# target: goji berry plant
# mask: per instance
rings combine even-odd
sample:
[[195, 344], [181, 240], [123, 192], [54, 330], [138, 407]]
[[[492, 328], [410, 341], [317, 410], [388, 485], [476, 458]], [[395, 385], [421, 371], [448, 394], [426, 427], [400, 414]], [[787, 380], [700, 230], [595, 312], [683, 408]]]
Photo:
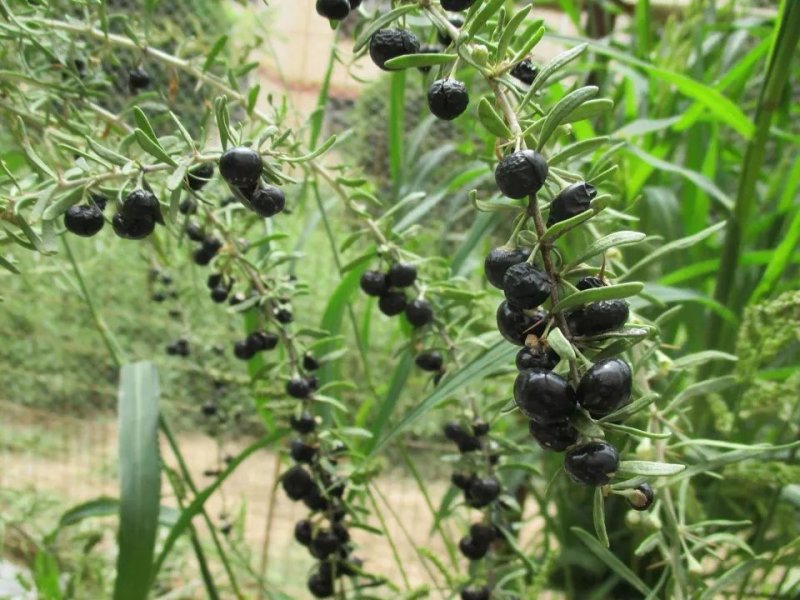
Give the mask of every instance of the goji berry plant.
[[[66, 512], [62, 525], [111, 511], [119, 516], [113, 597], [134, 599], [169, 592], [177, 542], [188, 537], [207, 597], [457, 598], [468, 600], [535, 598], [549, 591], [573, 598], [793, 597], [798, 593], [797, 384], [797, 295], [783, 292], [779, 277], [797, 283], [796, 244], [800, 228], [796, 86], [800, 4], [784, 0], [776, 12], [740, 9], [751, 21], [724, 30], [733, 42], [712, 57], [721, 71], [710, 74], [661, 59], [680, 45], [656, 47], [650, 2], [637, 2], [627, 42], [615, 39], [613, 24], [625, 3], [587, 2], [585, 27], [575, 2], [559, 2], [586, 37], [549, 35], [534, 3], [501, 0], [315, 1], [316, 17], [351, 26], [355, 37], [332, 48], [317, 110], [294, 128], [291, 106], [255, 78], [254, 45], [223, 34], [211, 40], [172, 38], [153, 21], [154, 1], [125, 13], [112, 2], [0, 2], [0, 111], [4, 125], [0, 158], [0, 267], [23, 278], [35, 252], [64, 265], [119, 372], [120, 500], [90, 502]], [[246, 425], [261, 437], [238, 454], [219, 459], [207, 488], [195, 483], [158, 391], [166, 369], [122, 340], [81, 267], [99, 240], [141, 260], [149, 304], [167, 306], [184, 333], [158, 341], [170, 361], [193, 361], [214, 390], [194, 402], [200, 423], [220, 443]], [[233, 525], [213, 520], [205, 504], [252, 455], [266, 448], [277, 451], [281, 474], [274, 491], [304, 505], [303, 518], [292, 525], [293, 538], [311, 554], [302, 584], [280, 592], [249, 552], [228, 541]], [[337, 61], [349, 66], [369, 60], [390, 80], [369, 131], [387, 147], [387, 172], [375, 178], [359, 163], [349, 131], [323, 137], [330, 76]], [[408, 471], [434, 523], [428, 547], [414, 547], [425, 581], [411, 578], [387, 518], [393, 506], [377, 485], [390, 460]], [[183, 312], [189, 304], [243, 330], [213, 340]], [[417, 90], [425, 115], [414, 129], [404, 129], [406, 99]], [[130, 287], [133, 275], [118, 270], [109, 253], [100, 257], [114, 286]], [[392, 569], [377, 569], [372, 537], [386, 537]], [[163, 517], [161, 476], [169, 483], [177, 514], [170, 522]], [[764, 165], [784, 153], [794, 166], [786, 179]], [[548, 61], [539, 52], [545, 35], [567, 47]], [[681, 41], [693, 36], [672, 21], [659, 30]], [[724, 34], [715, 32], [693, 49], [710, 53]], [[60, 587], [42, 575], [39, 591], [63, 598]], [[328, 246], [306, 243], [319, 222]], [[776, 213], [749, 227], [757, 206]], [[423, 462], [444, 463], [447, 474], [435, 477]], [[229, 386], [243, 390], [244, 402], [225, 400]], [[407, 442], [421, 439], [437, 450], [417, 452]], [[176, 468], [158, 455], [161, 434]], [[183, 100], [181, 93], [197, 98], [191, 117]], [[710, 127], [708, 157], [698, 132]], [[715, 24], [691, 12], [706, 34]], [[676, 235], [664, 213], [685, 225]], [[443, 481], [447, 490], [434, 498], [432, 484]], [[416, 525], [396, 519], [405, 537]], [[444, 138], [421, 149], [434, 130]], [[693, 187], [680, 189], [669, 178], [687, 180]]]

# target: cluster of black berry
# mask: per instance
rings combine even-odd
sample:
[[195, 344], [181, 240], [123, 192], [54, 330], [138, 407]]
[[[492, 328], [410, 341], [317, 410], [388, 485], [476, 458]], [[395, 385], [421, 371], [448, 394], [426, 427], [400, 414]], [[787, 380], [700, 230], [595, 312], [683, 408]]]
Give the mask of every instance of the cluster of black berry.
[[363, 0], [316, 0], [316, 11], [321, 16], [331, 20], [341, 20], [347, 17], [351, 11], [356, 10], [361, 4]]
[[263, 168], [263, 163], [260, 154], [251, 148], [242, 146], [228, 149], [222, 155], [219, 162], [219, 167], [222, 177], [235, 191], [240, 202], [261, 217], [266, 218], [273, 217], [284, 210], [286, 201], [283, 191], [274, 185], [262, 184], [261, 179]]
[[379, 308], [383, 314], [391, 317], [404, 313], [408, 322], [415, 328], [423, 327], [433, 321], [433, 310], [429, 302], [421, 298], [417, 298], [408, 303], [404, 289], [413, 286], [417, 277], [416, 266], [404, 263], [394, 263], [386, 273], [375, 270], [370, 270], [363, 273], [360, 280], [361, 289], [368, 295], [379, 298]]
[[244, 340], [234, 342], [233, 353], [236, 358], [244, 361], [249, 360], [259, 352], [272, 350], [278, 346], [279, 339], [276, 334], [262, 330], [256, 330], [248, 335]]

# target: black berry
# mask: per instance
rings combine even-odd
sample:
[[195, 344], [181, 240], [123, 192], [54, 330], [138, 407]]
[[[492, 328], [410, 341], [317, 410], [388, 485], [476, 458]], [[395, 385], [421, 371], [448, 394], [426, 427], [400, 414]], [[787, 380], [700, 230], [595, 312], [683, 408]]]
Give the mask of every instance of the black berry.
[[[449, 32], [444, 30], [439, 30], [437, 33], [437, 38], [440, 43], [446, 47], [449, 46], [452, 42]], [[462, 29], [460, 28], [464, 25], [464, 21], [461, 17], [455, 16], [448, 18], [449, 23], [457, 29]]]
[[615, 447], [605, 441], [592, 441], [570, 449], [565, 456], [565, 470], [574, 481], [585, 485], [598, 486], [608, 484], [619, 467], [619, 454]]
[[521, 199], [538, 192], [544, 184], [549, 170], [546, 160], [542, 155], [532, 150], [527, 149], [515, 152], [503, 158], [495, 169], [495, 181], [503, 194], [513, 199]]
[[189, 239], [195, 242], [201, 242], [205, 239], [205, 234], [202, 228], [194, 221], [189, 221], [185, 227], [185, 231]]
[[492, 250], [486, 257], [484, 263], [484, 268], [486, 277], [490, 284], [496, 288], [503, 289], [503, 280], [506, 273], [509, 268], [520, 263], [524, 263], [530, 257], [530, 249], [522, 248], [513, 248], [505, 246], [501, 246]]
[[281, 483], [284, 490], [291, 500], [300, 500], [313, 493], [316, 488], [316, 486], [310, 474], [302, 467], [298, 465], [291, 468], [283, 475]]
[[551, 370], [557, 365], [560, 360], [559, 356], [555, 351], [548, 347], [540, 345], [533, 347], [524, 347], [517, 353], [515, 361], [517, 369], [521, 371], [523, 370], [536, 368], [540, 369]]
[[431, 306], [427, 301], [420, 299], [415, 299], [405, 307], [405, 314], [406, 318], [411, 325], [416, 328], [424, 326], [430, 323], [433, 319], [433, 310]]
[[127, 219], [148, 219], [163, 224], [163, 218], [161, 214], [160, 205], [155, 195], [148, 190], [140, 189], [135, 189], [127, 195], [123, 203], [120, 213]]
[[209, 401], [204, 403], [201, 408], [201, 411], [204, 416], [209, 417], [214, 416], [217, 412], [218, 409], [215, 403]]
[[149, 86], [151, 82], [151, 76], [142, 68], [137, 66], [137, 68], [130, 70], [128, 74], [128, 79], [129, 87], [132, 92], [136, 92]]
[[333, 596], [334, 592], [334, 587], [333, 578], [328, 574], [323, 574], [320, 570], [310, 576], [307, 582], [307, 586], [310, 593], [316, 598], [328, 598]]
[[417, 276], [417, 270], [415, 266], [407, 263], [396, 263], [391, 266], [386, 276], [387, 281], [389, 286], [396, 287], [409, 287], [415, 283]]
[[389, 290], [389, 284], [386, 275], [380, 271], [368, 270], [363, 273], [360, 279], [360, 287], [367, 295], [374, 296], [382, 296]]
[[546, 273], [529, 263], [524, 262], [509, 267], [503, 279], [503, 290], [507, 300], [513, 306], [524, 309], [533, 309], [545, 302], [550, 297], [551, 289], [551, 282]]
[[457, 488], [462, 490], [466, 490], [469, 486], [474, 478], [474, 475], [469, 475], [464, 473], [458, 472], [454, 472], [451, 476], [451, 483]]
[[207, 278], [207, 288], [212, 289], [219, 286], [223, 281], [223, 273], [211, 273]]
[[472, 481], [466, 492], [466, 500], [470, 507], [477, 508], [481, 508], [486, 506], [498, 498], [500, 494], [501, 488], [499, 481], [493, 477], [477, 478]]
[[311, 542], [313, 538], [313, 530], [312, 523], [308, 520], [304, 519], [296, 522], [294, 529], [294, 537], [297, 542], [304, 546], [308, 546]]
[[272, 185], [268, 185], [255, 190], [249, 200], [253, 209], [260, 217], [267, 218], [273, 217], [284, 210], [285, 206], [285, 196], [282, 190]]
[[576, 286], [579, 291], [584, 291], [590, 289], [600, 288], [606, 285], [604, 281], [598, 277], [588, 276], [583, 278], [577, 282]]
[[428, 105], [431, 112], [437, 117], [444, 120], [453, 120], [462, 114], [466, 109], [469, 103], [469, 96], [465, 86], [462, 82], [450, 79], [442, 79], [434, 82], [429, 89], [428, 94]]
[[198, 248], [193, 254], [193, 260], [197, 265], [204, 266], [209, 264], [214, 257], [214, 255], [206, 251], [202, 248]]
[[402, 291], [392, 290], [382, 295], [379, 300], [379, 308], [382, 313], [388, 316], [394, 316], [403, 312], [406, 307], [406, 299], [405, 295]]
[[291, 442], [290, 449], [290, 454], [293, 460], [299, 463], [308, 463], [312, 462], [317, 453], [317, 447], [307, 444], [300, 439], [296, 439]]
[[654, 491], [649, 483], [644, 483], [634, 488], [632, 495], [628, 496], [627, 500], [629, 505], [635, 510], [640, 511], [646, 511], [652, 506], [655, 496]]
[[292, 415], [290, 419], [290, 425], [293, 430], [301, 434], [308, 434], [313, 432], [316, 427], [316, 421], [313, 415], [307, 412], [303, 412], [299, 417]]
[[69, 207], [64, 216], [64, 226], [69, 232], [82, 237], [91, 237], [98, 233], [102, 228], [105, 222], [101, 210], [97, 206], [91, 205], [79, 205]]
[[419, 354], [415, 357], [415, 364], [421, 369], [425, 371], [436, 372], [440, 371], [443, 365], [443, 356], [440, 352], [432, 350], [426, 351]]
[[579, 404], [595, 418], [606, 416], [630, 400], [632, 383], [632, 375], [630, 367], [626, 362], [618, 358], [610, 358], [595, 363], [583, 376], [576, 391], [576, 397]]
[[96, 193], [90, 193], [89, 196], [90, 200], [90, 204], [94, 204], [101, 211], [105, 210], [107, 203], [107, 198], [100, 194]]
[[597, 191], [595, 187], [585, 182], [578, 182], [571, 185], [564, 189], [555, 197], [550, 206], [550, 212], [547, 223], [548, 227], [577, 215], [585, 211], [590, 209], [591, 200], [597, 196]]
[[460, 595], [461, 600], [490, 600], [491, 594], [491, 590], [486, 586], [478, 588], [474, 587], [470, 587], [462, 589]]
[[247, 340], [235, 342], [234, 347], [234, 353], [235, 357], [241, 360], [249, 360], [255, 355], [256, 351]]
[[478, 560], [483, 558], [488, 552], [489, 548], [489, 544], [481, 543], [473, 538], [472, 536], [466, 536], [459, 541], [459, 549], [465, 557], [471, 560]]
[[166, 293], [162, 291], [158, 291], [153, 294], [151, 298], [154, 302], [161, 303], [159, 302], [164, 302], [167, 298], [168, 297]]
[[457, 12], [463, 11], [468, 9], [474, 4], [475, 0], [441, 0], [441, 5], [443, 9], [448, 11]]
[[198, 208], [197, 204], [194, 199], [190, 198], [185, 198], [179, 205], [179, 212], [184, 215], [192, 215], [196, 213]]
[[265, 351], [274, 349], [277, 345], [279, 340], [277, 335], [273, 333], [260, 330], [248, 334], [247, 343], [256, 351]]
[[494, 526], [488, 525], [481, 523], [475, 523], [470, 526], [470, 536], [478, 543], [487, 545], [492, 543], [497, 536], [497, 532]]
[[629, 316], [629, 310], [628, 303], [622, 299], [597, 301], [571, 312], [568, 316], [568, 325], [572, 333], [578, 336], [590, 336], [619, 329], [625, 324]]
[[311, 392], [311, 387], [307, 379], [301, 377], [297, 377], [289, 380], [286, 385], [286, 391], [289, 396], [299, 399], [307, 398]]
[[204, 163], [188, 171], [186, 178], [186, 183], [191, 190], [197, 191], [203, 188], [213, 176], [214, 172], [214, 166], [210, 163]]
[[576, 407], [575, 394], [573, 389], [564, 378], [550, 371], [542, 369], [529, 369], [519, 373], [514, 383], [514, 399], [521, 412], [527, 417], [540, 423], [546, 423], [562, 421], [571, 415]]
[[263, 166], [262, 159], [258, 152], [248, 147], [236, 147], [229, 149], [222, 154], [219, 163], [220, 172], [224, 180], [234, 187], [250, 189], [256, 186], [260, 178]]
[[280, 308], [275, 311], [274, 315], [277, 321], [282, 324], [290, 324], [293, 320], [293, 314], [290, 309], [286, 308]]
[[443, 427], [443, 433], [447, 439], [456, 443], [460, 440], [468, 436], [468, 434], [461, 424], [456, 421], [448, 421]]
[[307, 371], [312, 371], [317, 370], [320, 366], [320, 364], [316, 358], [308, 352], [304, 354], [303, 361], [303, 368]]
[[230, 291], [228, 287], [223, 285], [220, 285], [211, 290], [211, 299], [216, 303], [221, 303], [226, 301]]
[[480, 437], [484, 436], [488, 434], [490, 430], [490, 425], [486, 422], [482, 420], [477, 420], [472, 423], [472, 428], [474, 436]]
[[348, 16], [351, 9], [350, 2], [347, 0], [316, 0], [316, 12], [321, 16], [333, 20], [341, 20]]
[[419, 42], [416, 36], [409, 31], [402, 29], [389, 28], [378, 30], [372, 37], [370, 41], [369, 48], [370, 57], [377, 66], [383, 70], [392, 70], [386, 67], [386, 62], [392, 59], [400, 56], [418, 53], [420, 48]]
[[327, 530], [320, 530], [313, 539], [309, 548], [313, 557], [320, 559], [323, 559], [334, 553], [339, 547], [340, 541], [334, 532], [326, 529]]
[[143, 239], [152, 233], [155, 227], [155, 221], [149, 217], [139, 218], [126, 216], [121, 212], [114, 215], [112, 219], [112, 226], [115, 233], [121, 238], [135, 240]]
[[547, 314], [543, 311], [536, 311], [532, 316], [518, 308], [511, 306], [507, 301], [503, 301], [499, 306], [496, 315], [496, 320], [498, 329], [502, 336], [508, 341], [513, 344], [523, 346], [528, 335], [533, 335], [540, 337], [544, 332], [547, 320]]
[[543, 449], [559, 452], [565, 451], [568, 447], [576, 443], [578, 438], [578, 431], [566, 420], [542, 424], [530, 420], [529, 429], [531, 435]]
[[356, 9], [361, 5], [362, 1], [363, 0], [349, 0], [349, 2], [351, 10], [355, 10]]
[[534, 65], [530, 59], [524, 59], [513, 67], [510, 72], [511, 76], [528, 85], [531, 85], [535, 79], [538, 73], [538, 68]]
[[329, 509], [329, 501], [323, 496], [318, 487], [314, 484], [310, 493], [305, 497], [303, 499], [304, 504], [312, 511], [323, 511]]

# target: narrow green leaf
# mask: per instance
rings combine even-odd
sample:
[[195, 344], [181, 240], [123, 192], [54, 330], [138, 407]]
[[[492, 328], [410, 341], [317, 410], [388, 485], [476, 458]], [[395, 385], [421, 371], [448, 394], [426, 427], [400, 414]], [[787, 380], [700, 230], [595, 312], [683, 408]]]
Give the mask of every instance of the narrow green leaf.
[[694, 367], [705, 364], [711, 361], [720, 360], [735, 362], [739, 359], [736, 355], [714, 350], [708, 350], [687, 355], [676, 359], [673, 363], [671, 369], [676, 370], [681, 370]]
[[506, 0], [487, 0], [478, 10], [474, 15], [467, 20], [466, 29], [470, 37], [474, 36], [503, 6]]
[[576, 158], [594, 151], [604, 145], [607, 144], [610, 138], [606, 136], [596, 137], [572, 143], [551, 156], [548, 162], [550, 166], [556, 166], [572, 158]]
[[129, 159], [105, 147], [94, 140], [90, 137], [86, 137], [86, 141], [94, 152], [99, 156], [117, 166], [123, 166], [129, 163]]
[[525, 44], [521, 47], [512, 60], [512, 64], [516, 64], [523, 60], [539, 42], [543, 37], [546, 31], [545, 26], [539, 26], [533, 34], [526, 39]]
[[629, 583], [643, 595], [648, 595], [650, 591], [646, 584], [632, 571], [613, 554], [598, 541], [587, 532], [579, 527], [570, 527], [571, 531], [603, 562], [613, 571], [623, 579]]
[[435, 53], [420, 53], [418, 54], [404, 55], [386, 61], [386, 67], [392, 70], [430, 66], [436, 66], [446, 64], [454, 61], [459, 57], [455, 54]]
[[247, 95], [247, 104], [246, 108], [248, 115], [252, 115], [256, 105], [260, 92], [261, 88], [260, 84], [255, 84], [249, 91]]
[[12, 263], [8, 260], [2, 256], [0, 256], [0, 267], [1, 267], [15, 274], [20, 274], [19, 269]]
[[580, 291], [564, 298], [551, 311], [562, 311], [577, 306], [582, 305], [601, 300], [606, 300], [623, 299], [638, 294], [644, 287], [644, 283], [635, 282], [631, 283], [612, 285], [600, 288], [596, 288]]
[[370, 426], [373, 435], [366, 445], [364, 454], [370, 454], [381, 437], [399, 402], [414, 363], [411, 352], [404, 352], [396, 366], [386, 393], [375, 408], [377, 412]]
[[655, 477], [673, 475], [686, 469], [686, 466], [681, 464], [630, 460], [632, 461], [621, 461], [619, 465], [619, 471], [628, 474]]
[[547, 336], [547, 343], [559, 356], [563, 360], [574, 360], [576, 357], [574, 349], [571, 343], [564, 337], [563, 333], [559, 327], [553, 327], [549, 332]]
[[509, 20], [503, 29], [503, 33], [498, 42], [497, 50], [495, 56], [497, 61], [501, 61], [505, 59], [507, 50], [518, 28], [523, 22], [531, 10], [532, 5], [528, 4], [519, 9]]
[[157, 142], [155, 142], [140, 129], [136, 129], [134, 133], [138, 144], [147, 153], [161, 161], [173, 166], [177, 166], [177, 163], [169, 156], [161, 145]]
[[332, 135], [321, 145], [311, 152], [302, 156], [292, 157], [286, 157], [283, 161], [290, 163], [301, 163], [313, 160], [326, 152], [336, 143], [337, 137], [336, 135]]
[[602, 491], [600, 487], [596, 487], [595, 490], [593, 502], [593, 518], [596, 536], [599, 541], [605, 548], [609, 548], [610, 544], [605, 524], [604, 503], [605, 500]]
[[509, 139], [513, 136], [511, 131], [500, 116], [495, 110], [487, 98], [483, 97], [478, 104], [478, 116], [481, 123], [489, 132], [498, 137], [504, 139]]
[[133, 116], [138, 128], [142, 130], [146, 136], [150, 138], [154, 143], [158, 144], [158, 137], [153, 128], [148, 118], [139, 106], [133, 106]]
[[[582, 104], [595, 96], [600, 90], [595, 86], [587, 86], [573, 91], [565, 96], [554, 106], [545, 119], [540, 132], [538, 140], [538, 150], [541, 150], [557, 127], [561, 124], [564, 119]], [[541, 76], [541, 73], [534, 82]]]
[[565, 272], [577, 266], [581, 263], [612, 248], [639, 243], [647, 237], [644, 233], [633, 231], [620, 231], [608, 235], [595, 241], [586, 248], [577, 256], [566, 264], [563, 269]]
[[175, 113], [171, 111], [169, 111], [170, 116], [173, 121], [178, 129], [179, 132], [186, 143], [192, 150], [196, 149], [194, 142], [191, 136], [188, 131]]
[[550, 77], [570, 62], [582, 54], [588, 46], [586, 43], [582, 43], [556, 56], [541, 69], [522, 102], [523, 105], [529, 101], [537, 91], [541, 89]]
[[614, 107], [614, 103], [611, 99], [605, 98], [599, 98], [597, 99], [589, 100], [569, 113], [561, 122], [563, 124], [571, 123], [595, 117], [601, 115], [610, 110]]
[[207, 55], [206, 59], [202, 67], [202, 71], [205, 72], [213, 65], [217, 57], [225, 47], [228, 41], [228, 35], [221, 35], [216, 41]]
[[610, 422], [612, 423], [621, 421], [639, 412], [660, 398], [659, 393], [651, 392], [605, 416], [598, 420], [601, 423]]

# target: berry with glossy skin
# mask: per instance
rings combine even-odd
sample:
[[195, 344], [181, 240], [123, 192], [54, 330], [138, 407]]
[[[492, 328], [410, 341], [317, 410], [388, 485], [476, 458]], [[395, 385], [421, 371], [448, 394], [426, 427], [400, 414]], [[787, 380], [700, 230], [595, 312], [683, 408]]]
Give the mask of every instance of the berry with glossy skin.
[[598, 277], [588, 276], [583, 278], [576, 283], [576, 288], [580, 291], [584, 291], [589, 289], [593, 289], [603, 287], [606, 285], [604, 281]]
[[468, 9], [474, 4], [475, 0], [441, 0], [441, 5], [443, 9], [448, 11], [457, 12], [464, 11]]
[[470, 484], [466, 492], [466, 500], [468, 505], [474, 508], [481, 508], [486, 506], [498, 498], [501, 491], [501, 487], [499, 481], [493, 477], [488, 477], [484, 478], [475, 478]]
[[416, 36], [409, 31], [403, 29], [393, 28], [379, 29], [371, 38], [369, 46], [369, 53], [371, 58], [376, 65], [383, 70], [391, 70], [384, 65], [389, 60], [400, 56], [419, 53], [420, 44]]
[[216, 303], [221, 303], [226, 301], [228, 297], [230, 291], [228, 287], [223, 285], [220, 285], [211, 290], [211, 299]]
[[136, 240], [143, 239], [152, 233], [155, 228], [155, 221], [149, 217], [142, 218], [130, 217], [125, 216], [121, 211], [112, 217], [112, 226], [115, 233], [120, 237], [124, 239]]
[[292, 415], [290, 418], [290, 425], [293, 430], [301, 434], [308, 434], [313, 432], [316, 428], [316, 420], [313, 415], [307, 412], [303, 412], [299, 417]]
[[433, 372], [437, 372], [441, 370], [443, 365], [443, 356], [440, 352], [433, 350], [425, 351], [419, 354], [415, 358], [415, 362], [416, 366], [425, 371]]
[[386, 275], [386, 279], [390, 287], [407, 287], [411, 286], [415, 283], [417, 276], [417, 270], [415, 266], [407, 263], [395, 263], [390, 268]]
[[496, 538], [498, 533], [494, 526], [483, 524], [485, 523], [475, 523], [470, 526], [470, 536], [480, 544], [491, 544]]
[[356, 9], [362, 4], [362, 0], [349, 0], [349, 2], [351, 10], [355, 10]]
[[208, 253], [214, 256], [222, 247], [222, 242], [217, 238], [213, 236], [207, 236], [203, 239], [201, 247], [203, 251]]
[[561, 452], [577, 442], [578, 436], [578, 432], [567, 420], [550, 423], [542, 424], [530, 420], [529, 429], [531, 435], [543, 449], [557, 452]]
[[68, 208], [64, 216], [64, 226], [69, 232], [82, 237], [91, 237], [97, 234], [102, 228], [105, 222], [101, 210], [97, 206], [91, 205], [75, 205]]
[[[446, 47], [451, 44], [452, 40], [448, 32], [440, 30], [437, 33], [437, 38], [440, 43]], [[451, 25], [453, 25], [456, 29], [460, 29], [464, 26], [464, 21], [461, 17], [457, 16], [453, 16], [448, 19]]]
[[531, 60], [527, 58], [516, 64], [511, 70], [509, 75], [528, 85], [531, 85], [535, 79], [538, 73], [538, 68], [534, 66]]
[[289, 380], [286, 385], [286, 391], [289, 396], [299, 399], [303, 399], [308, 397], [312, 391], [308, 381], [306, 378], [296, 377]]
[[405, 310], [407, 302], [404, 292], [397, 290], [391, 290], [382, 295], [379, 300], [379, 308], [381, 312], [387, 316], [394, 316], [400, 314]]
[[462, 490], [466, 490], [469, 486], [474, 478], [475, 478], [474, 474], [467, 474], [459, 472], [454, 472], [451, 476], [451, 483], [457, 488]]
[[526, 149], [509, 154], [500, 161], [495, 170], [495, 180], [502, 193], [512, 199], [521, 199], [538, 192], [544, 184], [549, 171], [548, 164], [542, 155], [532, 150]]
[[303, 499], [304, 504], [312, 511], [323, 511], [329, 509], [329, 502], [322, 494], [318, 487], [314, 484], [312, 491], [305, 497]]
[[431, 306], [427, 301], [420, 299], [415, 299], [405, 307], [405, 314], [406, 318], [411, 325], [416, 328], [422, 327], [433, 321], [433, 310]]
[[151, 82], [151, 76], [142, 68], [137, 66], [137, 68], [130, 70], [128, 74], [128, 79], [129, 87], [132, 92], [136, 92], [149, 86]]
[[247, 343], [256, 351], [266, 351], [274, 349], [277, 345], [279, 340], [277, 335], [273, 333], [260, 330], [248, 334]]
[[595, 363], [583, 376], [576, 391], [576, 397], [579, 404], [595, 418], [600, 418], [609, 414], [626, 403], [630, 400], [632, 384], [632, 375], [630, 367], [626, 362], [618, 358], [610, 358]]
[[312, 371], [317, 370], [320, 366], [320, 364], [314, 356], [306, 351], [303, 358], [303, 368], [307, 371]]
[[521, 371], [535, 368], [549, 370], [553, 370], [560, 360], [559, 355], [551, 348], [540, 345], [533, 347], [524, 347], [517, 353], [515, 361], [517, 369]]
[[255, 190], [250, 199], [250, 204], [256, 214], [263, 218], [269, 218], [274, 216], [283, 211], [285, 207], [285, 196], [283, 191], [276, 187], [271, 185], [266, 185]]
[[316, 0], [316, 12], [321, 16], [331, 20], [341, 20], [348, 16], [351, 9], [350, 2], [347, 0]]
[[249, 360], [255, 355], [256, 351], [252, 346], [247, 340], [235, 342], [234, 347], [234, 354], [237, 359], [242, 360]]
[[513, 306], [524, 309], [533, 309], [545, 302], [550, 297], [551, 289], [551, 282], [546, 273], [529, 263], [523, 262], [510, 267], [506, 272], [503, 282], [503, 290], [507, 300]]
[[161, 214], [160, 205], [157, 198], [152, 192], [142, 189], [135, 189], [127, 195], [124, 201], [120, 212], [125, 218], [134, 219], [149, 219], [163, 224], [163, 218]]
[[223, 273], [211, 273], [207, 278], [207, 288], [212, 289], [219, 286], [223, 281]]
[[594, 186], [585, 182], [577, 182], [565, 188], [555, 197], [550, 206], [550, 213], [548, 218], [547, 225], [549, 227], [559, 222], [566, 220], [590, 209], [591, 200], [597, 196], [597, 191]]
[[470, 536], [466, 536], [459, 541], [459, 549], [465, 557], [471, 560], [479, 560], [485, 557], [489, 549], [489, 544], [482, 543]]
[[198, 248], [193, 254], [193, 260], [197, 265], [204, 266], [209, 264], [214, 257], [214, 255], [209, 253], [202, 248]]
[[290, 450], [290, 455], [292, 459], [299, 463], [308, 463], [312, 462], [317, 453], [317, 447], [307, 444], [300, 439], [296, 439], [291, 441]]
[[463, 114], [469, 103], [469, 96], [465, 86], [462, 82], [450, 79], [442, 79], [434, 82], [429, 89], [428, 94], [428, 105], [431, 112], [437, 117], [443, 120], [452, 120]]
[[619, 467], [619, 454], [615, 447], [604, 441], [592, 441], [572, 448], [566, 453], [564, 465], [566, 472], [575, 482], [592, 486], [599, 486], [608, 484]]
[[323, 559], [331, 555], [339, 548], [340, 542], [335, 533], [331, 530], [325, 529], [317, 532], [313, 539], [309, 548], [312, 556], [319, 559]]
[[281, 484], [286, 494], [293, 500], [301, 500], [313, 493], [316, 487], [312, 477], [303, 467], [296, 465], [285, 472], [282, 478]]
[[219, 164], [220, 173], [225, 181], [231, 185], [238, 188], [252, 189], [256, 186], [260, 178], [263, 166], [262, 160], [260, 154], [251, 148], [245, 147], [235, 147], [227, 150], [223, 153], [220, 159]]
[[189, 239], [195, 242], [202, 242], [205, 238], [205, 234], [202, 228], [194, 221], [189, 221], [185, 227], [185, 231]]
[[458, 421], [448, 421], [443, 427], [443, 433], [447, 439], [456, 443], [460, 440], [468, 436], [466, 431]]
[[604, 300], [595, 302], [569, 313], [567, 319], [570, 331], [576, 336], [591, 336], [619, 329], [627, 322], [629, 315], [629, 306], [625, 300], [617, 299], [615, 300]]
[[313, 530], [312, 523], [306, 519], [296, 522], [294, 529], [294, 537], [297, 542], [304, 546], [308, 546], [311, 542], [313, 538]]
[[526, 314], [523, 310], [511, 306], [507, 301], [503, 301], [498, 307], [496, 315], [496, 319], [498, 330], [505, 339], [511, 343], [522, 346], [525, 345], [525, 340], [528, 335], [534, 335], [540, 337], [544, 332], [547, 321], [547, 314], [543, 311], [537, 311], [532, 315]]
[[94, 204], [100, 211], [104, 211], [107, 204], [107, 198], [102, 195], [97, 193], [91, 192], [89, 195], [90, 200], [90, 204]]
[[632, 495], [628, 496], [627, 499], [628, 504], [636, 511], [647, 511], [652, 505], [655, 498], [655, 494], [653, 489], [649, 483], [644, 483], [634, 488]]
[[490, 425], [486, 422], [482, 420], [477, 420], [472, 423], [472, 430], [474, 435], [478, 437], [484, 436], [488, 434], [490, 430]]
[[310, 593], [316, 598], [328, 598], [334, 596], [334, 585], [333, 578], [328, 574], [323, 574], [320, 570], [310, 576], [307, 582], [307, 586]]
[[484, 586], [479, 588], [473, 587], [468, 587], [461, 590], [460, 595], [461, 600], [490, 600], [491, 594], [490, 587]]
[[204, 163], [188, 171], [186, 177], [186, 182], [189, 188], [194, 191], [198, 191], [204, 187], [214, 175], [214, 166], [210, 163]]
[[196, 214], [198, 206], [196, 202], [191, 198], [185, 198], [179, 205], [179, 210], [180, 214], [187, 215], [191, 215]]
[[274, 315], [277, 321], [282, 324], [288, 324], [293, 322], [293, 314], [290, 309], [286, 308], [280, 308], [275, 311]]
[[368, 295], [378, 297], [386, 294], [389, 288], [387, 277], [384, 273], [374, 270], [368, 270], [363, 273], [360, 279], [360, 286], [363, 292]]
[[503, 280], [506, 273], [509, 268], [520, 263], [524, 263], [530, 257], [530, 249], [522, 248], [521, 247], [513, 248], [506, 246], [502, 246], [492, 250], [486, 257], [484, 263], [484, 270], [487, 279], [492, 286], [499, 289], [503, 289]]
[[521, 412], [527, 417], [540, 423], [549, 423], [563, 421], [571, 415], [576, 407], [575, 394], [573, 389], [565, 379], [553, 372], [542, 369], [529, 369], [519, 373], [514, 383], [514, 399]]

